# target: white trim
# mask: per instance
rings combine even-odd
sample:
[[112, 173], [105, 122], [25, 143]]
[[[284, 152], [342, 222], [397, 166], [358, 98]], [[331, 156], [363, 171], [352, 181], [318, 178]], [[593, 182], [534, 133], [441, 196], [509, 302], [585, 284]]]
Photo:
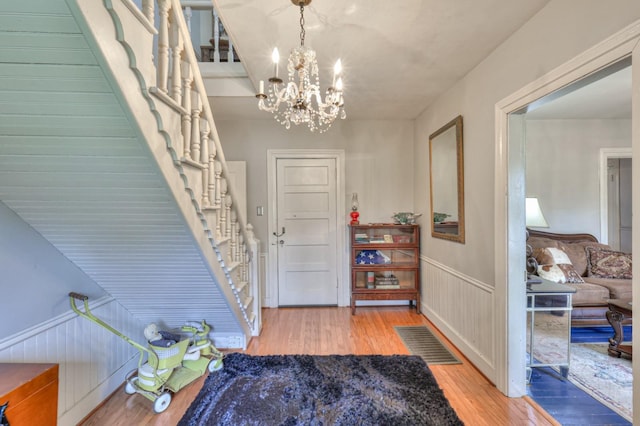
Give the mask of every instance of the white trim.
[[624, 148], [601, 148], [599, 156], [600, 160], [600, 167], [599, 171], [600, 183], [600, 242], [608, 245], [608, 208], [607, 204], [608, 196], [608, 184], [607, 180], [608, 176], [608, 167], [607, 169], [608, 160], [612, 158], [632, 158], [632, 147], [626, 147]]
[[525, 369], [525, 358], [517, 356], [521, 352], [517, 349], [525, 339], [526, 328], [524, 323], [508, 321], [513, 309], [522, 309], [522, 302], [525, 297], [525, 287], [518, 285], [508, 286], [511, 277], [521, 274], [524, 266], [519, 260], [519, 256], [511, 256], [510, 245], [516, 243], [518, 238], [509, 232], [514, 222], [525, 224], [522, 211], [517, 217], [513, 207], [524, 200], [518, 199], [517, 194], [509, 192], [509, 188], [524, 187], [524, 175], [515, 173], [524, 169], [524, 163], [510, 162], [510, 150], [522, 149], [522, 144], [510, 144], [509, 138], [508, 115], [523, 108], [534, 101], [608, 65], [630, 55], [640, 36], [640, 21], [637, 21], [497, 103], [495, 109], [495, 177], [494, 200], [495, 207], [494, 228], [495, 233], [496, 325], [498, 331], [496, 345], [496, 361], [499, 368], [496, 372], [496, 387], [508, 396], [516, 397], [524, 394], [524, 383], [511, 379], [522, 376]]
[[463, 281], [468, 284], [480, 289], [487, 293], [492, 294], [494, 293], [495, 289], [487, 284], [452, 268], [431, 258], [427, 257], [423, 255], [420, 255], [420, 260], [433, 266]]
[[[70, 310], [51, 319], [10, 336], [4, 339], [0, 340], [0, 350], [13, 346], [31, 338], [70, 320], [78, 315], [69, 308]], [[101, 306], [114, 301], [114, 298], [110, 296], [104, 296], [100, 298], [89, 302], [89, 307], [92, 312]]]
[[338, 306], [349, 306], [350, 298], [348, 284], [348, 272], [345, 261], [347, 258], [345, 232], [340, 231], [346, 229], [346, 215], [339, 213], [345, 211], [345, 150], [325, 149], [268, 149], [267, 154], [268, 198], [269, 219], [268, 224], [268, 265], [265, 300], [271, 301], [267, 307], [278, 307], [278, 302], [277, 274], [278, 270], [277, 247], [273, 242], [272, 236], [277, 227], [276, 190], [276, 174], [277, 170], [276, 163], [278, 159], [312, 158], [325, 159], [336, 159], [336, 209], [337, 215], [336, 228], [336, 241], [337, 245], [336, 256], [336, 264], [338, 287]]

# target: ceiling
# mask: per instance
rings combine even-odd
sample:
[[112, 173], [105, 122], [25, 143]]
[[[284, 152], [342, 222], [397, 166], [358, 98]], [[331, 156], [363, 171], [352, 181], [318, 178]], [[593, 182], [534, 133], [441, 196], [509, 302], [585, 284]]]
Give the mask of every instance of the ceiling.
[[[376, 0], [315, 0], [305, 8], [305, 45], [316, 50], [320, 69], [322, 89], [328, 86], [335, 60], [341, 58], [344, 70], [345, 105], [348, 119], [414, 119], [443, 93], [476, 66], [498, 46], [547, 4], [549, 0], [529, 0], [525, 2], [508, 0], [406, 0], [399, 2]], [[256, 89], [260, 80], [266, 80], [274, 73], [270, 57], [273, 47], [278, 46], [282, 57], [287, 56], [290, 49], [299, 45], [299, 8], [287, 0], [212, 0]], [[258, 111], [255, 97], [216, 97], [212, 103], [216, 118], [271, 118], [270, 114]]]
[[631, 71], [630, 60], [625, 59], [601, 71], [574, 83], [552, 94], [529, 106], [526, 115], [526, 120], [569, 119], [631, 119], [632, 102]]

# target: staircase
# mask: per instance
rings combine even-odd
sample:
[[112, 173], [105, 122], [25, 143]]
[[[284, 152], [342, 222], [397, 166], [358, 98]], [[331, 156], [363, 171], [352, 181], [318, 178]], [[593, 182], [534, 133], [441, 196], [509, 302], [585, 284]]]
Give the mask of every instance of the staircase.
[[261, 327], [257, 267], [257, 240], [236, 207], [234, 189], [227, 183], [228, 169], [178, 0], [142, 1], [140, 7], [130, 0], [23, 0], [0, 3], [0, 200], [58, 249], [142, 323], [156, 322], [173, 328], [188, 320], [206, 319], [211, 325], [218, 346], [244, 347], [250, 335], [257, 335]]

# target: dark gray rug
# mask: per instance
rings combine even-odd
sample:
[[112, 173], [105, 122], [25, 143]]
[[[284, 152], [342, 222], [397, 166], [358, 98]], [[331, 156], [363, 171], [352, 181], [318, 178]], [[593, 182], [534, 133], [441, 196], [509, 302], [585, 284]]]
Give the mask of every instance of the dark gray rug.
[[224, 359], [224, 368], [209, 375], [201, 391], [179, 422], [179, 426], [212, 425], [429, 425], [461, 425], [462, 423], [447, 401], [428, 367], [420, 357], [403, 355], [383, 356], [332, 355], [326, 356], [295, 355], [275, 356], [251, 356], [233, 352]]
[[395, 326], [396, 333], [400, 336], [408, 350], [413, 354], [421, 357], [429, 364], [458, 364], [462, 363], [458, 359], [431, 331], [427, 326]]

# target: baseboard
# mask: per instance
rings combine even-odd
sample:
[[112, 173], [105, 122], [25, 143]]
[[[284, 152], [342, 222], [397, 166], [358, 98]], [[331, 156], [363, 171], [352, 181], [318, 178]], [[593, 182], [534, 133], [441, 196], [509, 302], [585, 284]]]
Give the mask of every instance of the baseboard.
[[211, 333], [209, 337], [210, 337], [213, 342], [214, 346], [219, 349], [246, 349], [247, 343], [245, 336], [241, 334], [223, 334]]

